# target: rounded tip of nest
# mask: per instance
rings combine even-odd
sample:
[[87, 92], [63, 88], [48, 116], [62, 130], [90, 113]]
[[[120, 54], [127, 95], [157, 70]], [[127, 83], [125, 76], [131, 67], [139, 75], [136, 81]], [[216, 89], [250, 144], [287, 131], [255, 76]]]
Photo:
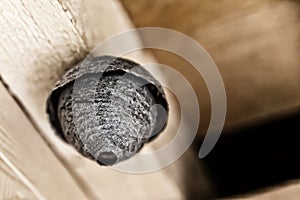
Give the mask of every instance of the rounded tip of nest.
[[97, 159], [97, 162], [101, 165], [106, 165], [104, 166], [112, 165], [116, 164], [118, 160], [118, 157], [112, 152], [102, 152]]

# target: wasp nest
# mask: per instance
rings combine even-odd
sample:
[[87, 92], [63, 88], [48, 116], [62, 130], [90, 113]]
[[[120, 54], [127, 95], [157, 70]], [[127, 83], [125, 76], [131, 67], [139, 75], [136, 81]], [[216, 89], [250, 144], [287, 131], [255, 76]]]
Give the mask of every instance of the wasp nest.
[[63, 76], [57, 83], [51, 93], [47, 101], [47, 111], [52, 125], [59, 136], [72, 145], [83, 155], [91, 159], [95, 160], [102, 165], [112, 165], [131, 157], [141, 149], [143, 145], [164, 129], [167, 119], [168, 107], [163, 89], [159, 82], [146, 70], [136, 63], [126, 59], [109, 56], [101, 56], [99, 57], [91, 57], [76, 65]]

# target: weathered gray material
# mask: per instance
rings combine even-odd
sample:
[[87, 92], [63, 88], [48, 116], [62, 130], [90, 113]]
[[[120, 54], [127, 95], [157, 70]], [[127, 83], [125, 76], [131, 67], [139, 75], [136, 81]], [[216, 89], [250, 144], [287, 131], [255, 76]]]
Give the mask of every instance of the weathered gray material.
[[137, 64], [131, 61], [125, 59], [108, 56], [102, 56], [100, 57], [90, 57], [70, 70], [56, 85], [49, 97], [47, 103], [47, 111], [50, 117], [50, 121], [60, 136], [75, 147], [79, 152], [85, 156], [95, 160], [104, 165], [111, 165], [128, 158], [132, 156], [151, 138], [158, 133], [164, 128], [167, 118], [167, 113], [168, 109], [163, 90], [160, 84], [147, 71]]

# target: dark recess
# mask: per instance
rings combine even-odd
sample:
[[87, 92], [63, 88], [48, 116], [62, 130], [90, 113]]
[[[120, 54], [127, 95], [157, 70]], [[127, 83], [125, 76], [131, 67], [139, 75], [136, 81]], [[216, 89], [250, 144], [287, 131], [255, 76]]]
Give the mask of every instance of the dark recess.
[[252, 192], [261, 188], [278, 184], [288, 180], [296, 179], [300, 177], [300, 112], [283, 118], [277, 119], [238, 130], [223, 132], [219, 141], [212, 151], [204, 160], [210, 172], [212, 178], [218, 189], [218, 196], [220, 197]]

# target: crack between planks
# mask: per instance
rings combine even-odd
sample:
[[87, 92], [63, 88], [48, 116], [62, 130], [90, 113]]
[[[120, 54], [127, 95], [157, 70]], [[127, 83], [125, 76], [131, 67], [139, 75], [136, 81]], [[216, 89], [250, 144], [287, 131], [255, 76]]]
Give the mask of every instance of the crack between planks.
[[83, 46], [85, 52], [88, 53], [88, 49], [89, 47], [87, 42], [86, 35], [84, 33], [83, 26], [80, 27], [82, 27], [82, 31], [78, 28], [79, 24], [78, 25], [76, 18], [75, 20], [75, 15], [70, 8], [70, 5], [66, 5], [68, 4], [67, 1], [63, 0], [57, 0], [61, 8], [66, 15], [69, 20], [73, 26], [75, 30], [78, 37], [81, 41], [84, 46], [84, 48]]
[[[0, 75], [0, 84], [3, 84], [4, 87], [9, 94], [19, 107], [30, 123], [33, 127], [39, 134], [40, 136], [49, 148], [53, 153], [53, 154], [60, 162], [72, 178], [77, 186], [78, 186], [84, 195], [90, 200], [100, 200], [100, 199], [92, 190], [82, 178], [75, 171], [72, 167], [65, 159], [63, 155], [48, 141], [44, 135], [42, 130], [37, 124], [34, 119], [20, 100], [14, 93], [10, 88], [8, 84], [3, 78], [1, 74]], [[42, 198], [40, 199], [44, 199], [46, 198]]]

